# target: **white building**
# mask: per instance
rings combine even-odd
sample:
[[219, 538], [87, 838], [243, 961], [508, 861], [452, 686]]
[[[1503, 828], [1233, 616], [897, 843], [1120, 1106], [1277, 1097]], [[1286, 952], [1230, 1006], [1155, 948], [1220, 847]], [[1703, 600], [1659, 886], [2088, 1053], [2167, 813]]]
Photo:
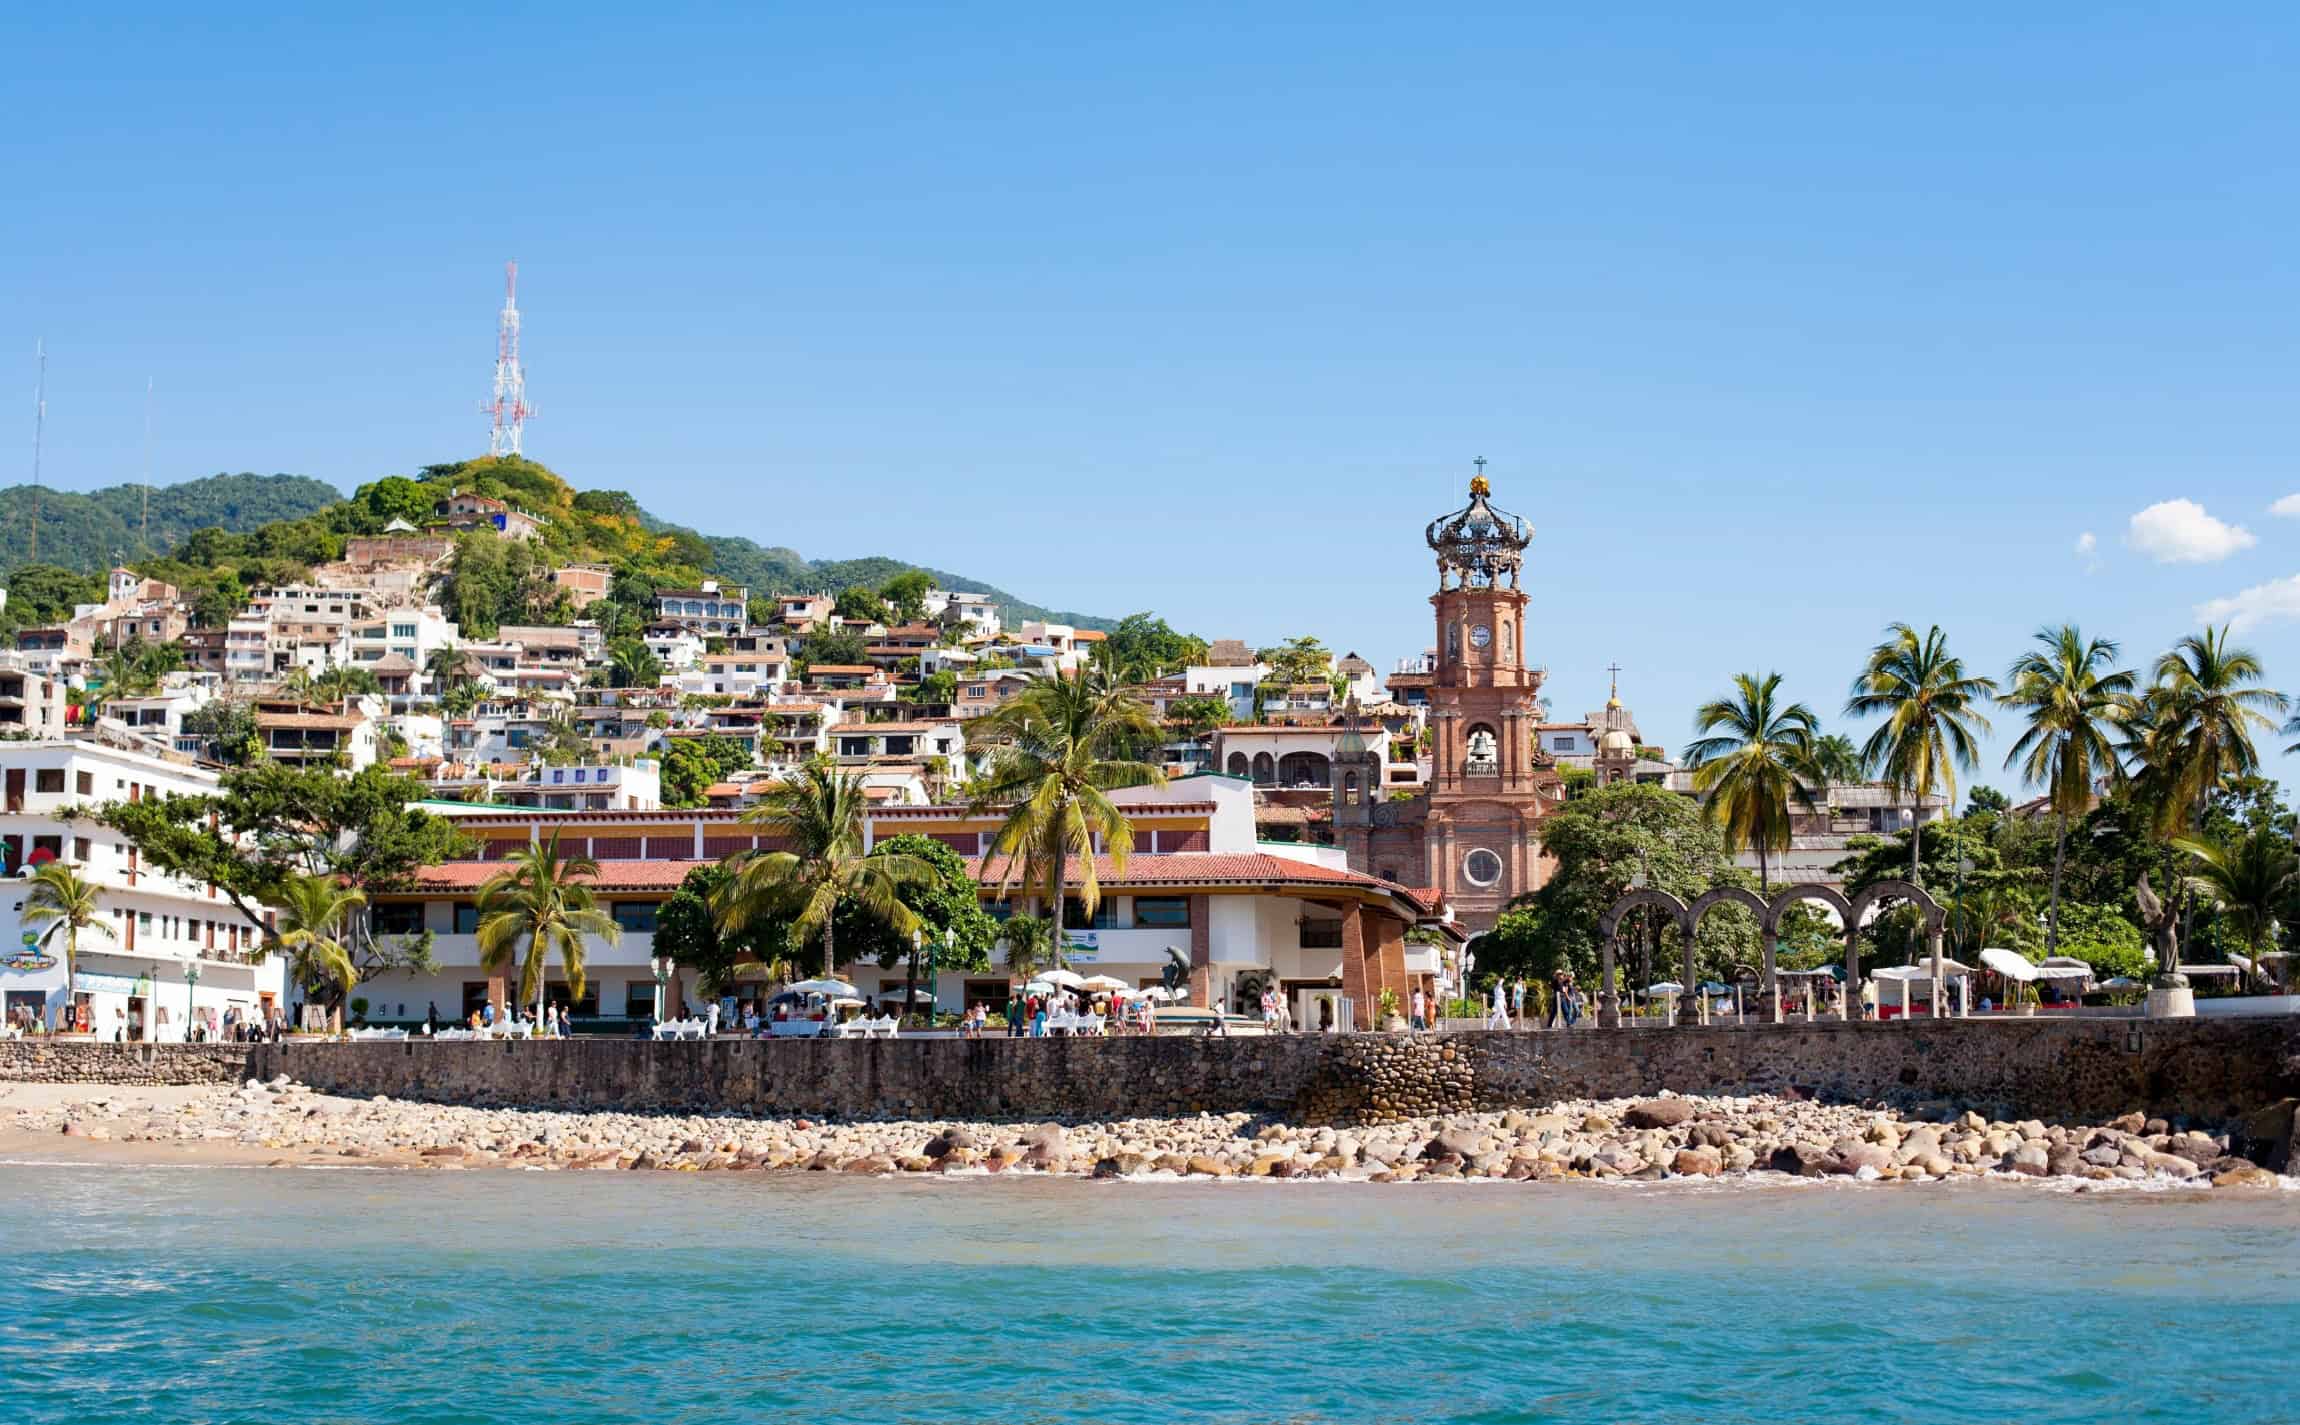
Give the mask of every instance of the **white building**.
[[[1184, 961], [1192, 1001], [1250, 1013], [1266, 985], [1283, 994], [1300, 1026], [1316, 1028], [1328, 1012], [1341, 1024], [1364, 1023], [1383, 988], [1405, 995], [1435, 982], [1437, 952], [1403, 940], [1418, 925], [1460, 939], [1437, 893], [1411, 890], [1348, 869], [1334, 848], [1256, 844], [1252, 788], [1227, 778], [1200, 776], [1112, 794], [1130, 811], [1137, 843], [1124, 868], [1098, 857], [1104, 897], [1094, 917], [1069, 907], [1066, 957], [1085, 974], [1106, 974], [1136, 985], [1158, 982], [1171, 957]], [[373, 982], [365, 990], [381, 1019], [460, 1018], [508, 986], [479, 968], [475, 939], [477, 896], [512, 847], [557, 832], [564, 852], [598, 859], [597, 890], [621, 930], [618, 944], [587, 944], [587, 992], [575, 1015], [615, 1025], [653, 1013], [657, 986], [649, 962], [657, 913], [691, 868], [755, 847], [760, 833], [732, 805], [714, 810], [578, 814], [474, 809], [456, 820], [483, 848], [474, 860], [432, 868], [415, 891], [377, 897], [377, 934], [434, 933], [435, 971]], [[998, 864], [983, 865], [998, 818], [955, 805], [878, 805], [868, 814], [868, 840], [906, 833], [932, 836], [967, 858], [993, 916], [1027, 909], [1025, 895], [1001, 896]], [[934, 978], [939, 1002], [948, 1011], [970, 1003], [1003, 1004], [1013, 989], [998, 952], [988, 972], [942, 971]], [[899, 986], [903, 972], [862, 961], [839, 967], [849, 981], [874, 998]], [[545, 993], [564, 1003], [568, 988], [554, 967]], [[679, 971], [679, 996], [694, 1005], [692, 975]]]
[[1240, 722], [1251, 721], [1255, 715], [1255, 691], [1271, 672], [1269, 666], [1258, 661], [1234, 665], [1190, 665], [1183, 670], [1186, 692], [1191, 695], [1221, 697], [1229, 704], [1232, 720]]
[[[139, 854], [116, 833], [85, 817], [69, 818], [64, 813], [112, 801], [213, 793], [216, 774], [184, 760], [126, 751], [88, 741], [56, 739], [0, 744], [0, 774], [6, 786], [6, 811], [0, 814], [0, 843], [11, 878], [0, 882], [0, 941], [12, 958], [0, 961], [0, 990], [7, 1012], [30, 1006], [53, 1026], [68, 1007], [72, 1022], [103, 1040], [138, 1038], [180, 1042], [194, 1019], [218, 1032], [226, 1010], [235, 1007], [260, 1022], [270, 1007], [286, 1008], [282, 958], [249, 963], [260, 933], [231, 903], [208, 889], [141, 868]], [[44, 927], [23, 924], [27, 888], [19, 870], [55, 859], [68, 860], [100, 888], [109, 932], [82, 932], [74, 981], [66, 987], [61, 930], [43, 940]]]
[[977, 593], [929, 590], [921, 603], [928, 616], [944, 621], [962, 621], [969, 626], [970, 635], [994, 639], [1001, 631], [1001, 619], [997, 604], [989, 596]]

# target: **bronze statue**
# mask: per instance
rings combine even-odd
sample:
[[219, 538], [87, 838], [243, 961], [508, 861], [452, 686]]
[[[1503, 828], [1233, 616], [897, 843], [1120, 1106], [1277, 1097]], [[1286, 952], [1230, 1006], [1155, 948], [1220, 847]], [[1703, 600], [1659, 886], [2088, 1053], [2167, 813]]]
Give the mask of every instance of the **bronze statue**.
[[2156, 974], [2152, 982], [2155, 988], [2187, 988], [2190, 980], [2179, 971], [2177, 911], [2154, 895], [2145, 869], [2136, 886], [2136, 903], [2157, 964]]
[[1182, 985], [1187, 981], [1189, 974], [1189, 964], [1174, 947], [1167, 947], [1165, 952], [1169, 960], [1161, 969], [1163, 987], [1170, 995], [1179, 993]]

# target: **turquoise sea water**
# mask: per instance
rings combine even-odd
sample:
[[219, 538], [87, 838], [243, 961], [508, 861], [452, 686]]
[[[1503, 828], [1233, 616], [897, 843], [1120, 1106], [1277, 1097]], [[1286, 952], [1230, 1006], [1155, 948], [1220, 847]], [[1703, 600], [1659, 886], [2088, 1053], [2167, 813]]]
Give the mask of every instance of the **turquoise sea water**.
[[323, 1172], [179, 1167], [2, 1166], [0, 1421], [350, 1422], [1450, 1420], [1955, 1421], [2290, 1422], [2299, 1406], [2282, 1346], [2300, 1315], [2300, 1192], [2253, 1197], [1954, 1188], [1083, 1183], [1009, 1180], [871, 1181], [815, 1176]]

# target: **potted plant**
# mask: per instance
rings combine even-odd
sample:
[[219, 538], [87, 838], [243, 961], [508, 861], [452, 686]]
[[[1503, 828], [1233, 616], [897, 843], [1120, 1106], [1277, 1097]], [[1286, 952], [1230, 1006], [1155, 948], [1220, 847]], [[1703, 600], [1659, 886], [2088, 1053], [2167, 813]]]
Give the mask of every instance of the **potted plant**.
[[1400, 998], [1395, 990], [1385, 988], [1377, 993], [1375, 1022], [1378, 1028], [1386, 1032], [1402, 1032], [1408, 1027], [1402, 1015]]

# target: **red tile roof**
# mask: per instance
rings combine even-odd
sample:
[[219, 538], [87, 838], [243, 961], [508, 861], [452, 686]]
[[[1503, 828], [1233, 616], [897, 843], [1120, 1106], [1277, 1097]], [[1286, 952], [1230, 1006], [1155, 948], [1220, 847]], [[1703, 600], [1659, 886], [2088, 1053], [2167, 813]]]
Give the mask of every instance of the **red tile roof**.
[[[578, 878], [600, 890], [675, 889], [693, 867], [715, 863], [707, 861], [614, 859], [601, 861], [599, 876]], [[503, 862], [454, 862], [426, 868], [418, 875], [416, 889], [429, 892], [477, 889], [506, 868]]]
[[[1427, 911], [1436, 909], [1437, 892], [1401, 886], [1366, 874], [1264, 853], [1143, 853], [1129, 856], [1122, 873], [1108, 855], [1095, 857], [1096, 879], [1107, 888], [1170, 885], [1259, 884], [1319, 885], [1384, 890], [1399, 895]], [[1008, 868], [1010, 857], [967, 858], [970, 875], [996, 883]], [[1073, 857], [1066, 871], [1074, 884], [1079, 863]]]

